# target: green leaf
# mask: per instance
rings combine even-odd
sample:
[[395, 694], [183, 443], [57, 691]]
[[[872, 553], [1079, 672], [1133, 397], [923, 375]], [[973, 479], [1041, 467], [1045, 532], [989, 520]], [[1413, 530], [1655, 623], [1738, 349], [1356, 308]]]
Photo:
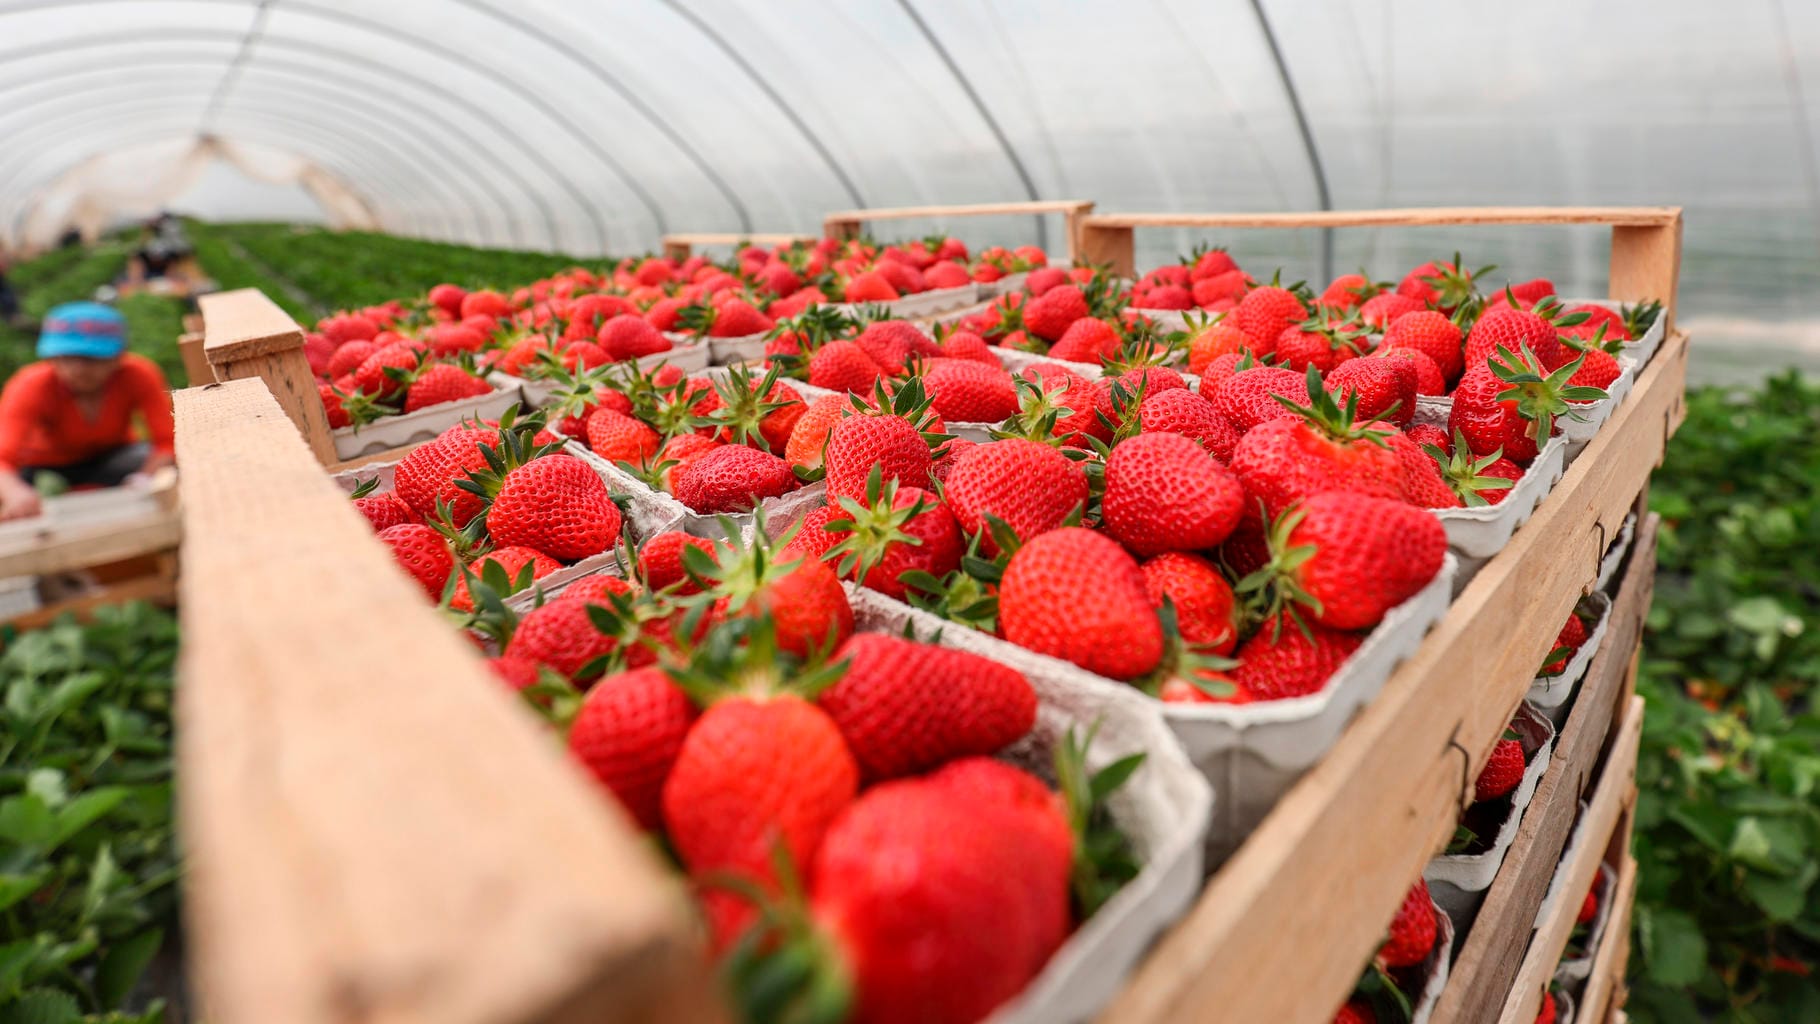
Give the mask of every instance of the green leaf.
[[75, 999], [65, 992], [49, 989], [35, 989], [25, 993], [10, 1005], [0, 1008], [0, 1024], [80, 1024], [83, 1016]]
[[1690, 985], [1701, 976], [1706, 967], [1707, 945], [1698, 924], [1691, 915], [1678, 910], [1650, 908], [1649, 913], [1638, 913], [1639, 935], [1649, 978], [1663, 986]]
[[0, 839], [22, 846], [46, 848], [52, 845], [56, 829], [56, 819], [42, 797], [35, 792], [0, 800]]
[[85, 792], [57, 811], [52, 846], [59, 845], [121, 804], [131, 792], [126, 787], [106, 787]]
[[1780, 877], [1757, 873], [1748, 874], [1743, 883], [1744, 894], [1773, 921], [1790, 922], [1799, 917], [1805, 908], [1808, 893], [1814, 878], [1814, 865], [1809, 864], [1807, 872], [1791, 877]]
[[112, 1008], [122, 1005], [161, 946], [164, 932], [160, 929], [154, 928], [139, 933], [112, 947], [103, 958], [97, 969], [94, 983], [97, 999], [103, 1007]]

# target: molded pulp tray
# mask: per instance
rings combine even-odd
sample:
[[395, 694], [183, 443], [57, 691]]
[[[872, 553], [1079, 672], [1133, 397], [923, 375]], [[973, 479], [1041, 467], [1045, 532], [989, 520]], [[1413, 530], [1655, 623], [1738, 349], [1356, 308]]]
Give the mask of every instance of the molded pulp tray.
[[439, 404], [397, 416], [386, 416], [365, 425], [339, 428], [332, 432], [338, 459], [347, 460], [431, 439], [466, 418], [496, 419], [508, 409], [526, 401], [516, 378], [489, 376], [488, 381], [495, 389], [484, 395]]
[[1525, 699], [1550, 718], [1558, 728], [1563, 724], [1569, 710], [1568, 702], [1602, 643], [1610, 615], [1610, 598], [1602, 593], [1595, 593], [1582, 600], [1582, 604], [1590, 609], [1595, 618], [1590, 624], [1587, 637], [1560, 674], [1553, 676], [1536, 676]]
[[[636, 360], [640, 369], [648, 371], [664, 365], [674, 365], [689, 374], [706, 368], [709, 363], [710, 345], [685, 335], [665, 334], [676, 346], [671, 350], [642, 357]], [[522, 390], [526, 404], [532, 408], [540, 408], [549, 403], [555, 386], [547, 381], [526, 379], [496, 371], [488, 375], [489, 382], [499, 385], [516, 385]]]
[[854, 315], [871, 306], [881, 306], [892, 316], [907, 319], [927, 317], [954, 311], [977, 304], [980, 300], [979, 286], [974, 282], [965, 285], [916, 293], [883, 303], [867, 303], [835, 304], [846, 315]]
[[1437, 905], [1435, 909], [1437, 924], [1437, 932], [1435, 943], [1428, 956], [1418, 968], [1421, 983], [1411, 1003], [1411, 1024], [1428, 1024], [1443, 992], [1450, 972], [1456, 925], [1442, 907]]
[[1434, 900], [1452, 916], [1463, 922], [1472, 920], [1517, 834], [1522, 817], [1550, 761], [1555, 731], [1552, 722], [1525, 702], [1520, 705], [1511, 725], [1520, 735], [1526, 758], [1526, 769], [1517, 787], [1510, 795], [1510, 807], [1489, 849], [1474, 855], [1442, 855], [1431, 860], [1423, 873]]
[[1610, 865], [1601, 863], [1594, 884], [1594, 890], [1600, 894], [1597, 910], [1587, 938], [1583, 946], [1584, 956], [1561, 960], [1554, 975], [1556, 981], [1566, 985], [1578, 986], [1590, 976], [1595, 955], [1604, 936], [1604, 931], [1609, 920], [1615, 893], [1616, 873]]

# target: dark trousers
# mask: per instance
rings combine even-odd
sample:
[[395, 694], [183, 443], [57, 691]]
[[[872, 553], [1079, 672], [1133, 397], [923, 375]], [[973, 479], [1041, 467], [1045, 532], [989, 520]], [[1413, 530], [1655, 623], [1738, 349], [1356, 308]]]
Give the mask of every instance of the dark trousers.
[[18, 471], [27, 483], [35, 485], [40, 474], [54, 474], [66, 481], [71, 487], [89, 486], [112, 487], [121, 485], [128, 476], [140, 470], [149, 458], [152, 449], [148, 442], [137, 442], [120, 446], [86, 460], [60, 466], [26, 466]]

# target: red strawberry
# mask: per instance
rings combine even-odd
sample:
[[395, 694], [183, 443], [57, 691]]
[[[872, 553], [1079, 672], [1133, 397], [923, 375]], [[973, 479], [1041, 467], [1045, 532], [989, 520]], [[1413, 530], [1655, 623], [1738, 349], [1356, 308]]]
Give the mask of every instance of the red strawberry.
[[867, 790], [828, 830], [812, 874], [813, 917], [827, 930], [854, 988], [853, 1020], [878, 1024], [965, 1024], [983, 1019], [1026, 986], [1065, 938], [1069, 921], [1070, 832], [1060, 804], [1034, 778], [1019, 786], [980, 782], [985, 776], [1024, 772], [989, 760], [969, 757], [925, 777], [896, 780]]
[[953, 423], [997, 423], [1018, 411], [1018, 397], [1010, 373], [993, 361], [992, 365], [948, 358], [933, 360], [924, 369], [922, 379], [934, 411], [946, 421]]
[[677, 594], [692, 594], [700, 591], [700, 585], [688, 577], [683, 558], [684, 549], [694, 547], [714, 558], [717, 550], [713, 542], [678, 531], [667, 531], [651, 537], [639, 550], [637, 555], [639, 576], [648, 590], [659, 591], [674, 587]]
[[1487, 763], [1475, 781], [1475, 801], [1493, 800], [1512, 792], [1521, 781], [1526, 769], [1524, 750], [1519, 739], [1503, 738], [1496, 743]]
[[462, 307], [468, 292], [458, 286], [447, 282], [430, 288], [427, 296], [430, 302], [451, 316], [460, 316]]
[[418, 522], [420, 518], [392, 491], [372, 494], [363, 494], [353, 498], [354, 507], [368, 520], [375, 532], [382, 531], [393, 526]]
[[822, 395], [811, 402], [796, 422], [784, 450], [787, 458], [792, 464], [810, 469], [822, 466], [824, 448], [830, 432], [852, 406], [847, 394]]
[[1567, 383], [1572, 386], [1586, 386], [1608, 390], [1621, 374], [1622, 369], [1616, 358], [1607, 351], [1596, 348], [1588, 348], [1582, 351], [1583, 361], [1581, 368], [1568, 379]]
[[1142, 433], [1115, 446], [1105, 461], [1102, 524], [1105, 531], [1142, 558], [1170, 551], [1206, 550], [1222, 542], [1243, 515], [1244, 492], [1237, 479], [1194, 440], [1172, 433]]
[[1380, 288], [1361, 274], [1345, 274], [1336, 278], [1322, 293], [1318, 301], [1320, 305], [1333, 310], [1348, 311], [1356, 308], [1379, 292]]
[[1074, 285], [1064, 285], [1053, 288], [1022, 305], [1023, 324], [1029, 333], [1050, 342], [1059, 341], [1067, 330], [1078, 320], [1091, 316], [1091, 309], [1081, 289]]
[[447, 542], [441, 533], [426, 525], [411, 523], [393, 526], [381, 531], [377, 536], [391, 549], [394, 559], [422, 588], [433, 601], [440, 600], [454, 563], [449, 551]]
[[896, 375], [906, 372], [914, 361], [920, 358], [940, 357], [943, 353], [941, 347], [909, 321], [892, 319], [871, 322], [854, 339], [854, 344], [860, 348], [888, 374]]
[[672, 350], [673, 345], [660, 331], [644, 318], [633, 316], [619, 316], [608, 320], [600, 326], [596, 336], [597, 343], [613, 361], [627, 360]]
[[1238, 430], [1205, 399], [1187, 389], [1170, 389], [1147, 396], [1140, 405], [1139, 414], [1140, 428], [1143, 433], [1163, 432], [1184, 435], [1198, 443], [1223, 464], [1229, 462], [1240, 437]]
[[844, 292], [845, 302], [852, 303], [887, 302], [900, 298], [900, 293], [885, 276], [877, 272], [868, 272], [855, 275], [847, 282]]
[[1450, 486], [1436, 460], [1408, 435], [1401, 433], [1391, 433], [1385, 438], [1399, 457], [1403, 470], [1405, 499], [1414, 506], [1433, 509], [1462, 507], [1463, 501]]
[[839, 521], [849, 521], [846, 510], [838, 505], [825, 505], [805, 513], [795, 532], [789, 539], [782, 550], [786, 555], [812, 560], [825, 560], [826, 553], [843, 539], [844, 534], [826, 529], [830, 524]]
[[431, 354], [438, 356], [449, 356], [464, 352], [479, 352], [486, 346], [486, 336], [479, 331], [461, 324], [446, 324], [437, 327], [428, 332]]
[[439, 501], [450, 504], [453, 526], [463, 527], [482, 509], [483, 503], [480, 497], [456, 486], [457, 480], [465, 480], [468, 472], [483, 470], [487, 464], [482, 447], [499, 443], [499, 433], [496, 428], [459, 425], [410, 451], [397, 465], [394, 472], [394, 493], [419, 515], [427, 518], [436, 515]]
[[824, 455], [828, 496], [832, 499], [865, 496], [867, 476], [877, 467], [886, 481], [898, 481], [907, 486], [916, 486], [928, 482], [932, 459], [928, 443], [915, 425], [901, 416], [885, 413], [876, 414], [856, 413], [841, 419], [831, 430]]
[[1386, 328], [1397, 319], [1406, 314], [1426, 308], [1422, 301], [1393, 292], [1385, 292], [1366, 300], [1360, 307], [1360, 316], [1367, 326], [1381, 330]]
[[1161, 609], [1165, 596], [1174, 604], [1179, 633], [1184, 641], [1220, 655], [1229, 654], [1236, 645], [1238, 634], [1238, 610], [1231, 586], [1212, 563], [1203, 557], [1186, 553], [1172, 552], [1159, 555], [1143, 563], [1141, 569], [1152, 606]]
[[1433, 445], [1445, 454], [1451, 453], [1452, 441], [1445, 429], [1429, 423], [1415, 423], [1403, 429], [1403, 433], [1412, 441], [1419, 445]]
[[485, 381], [455, 365], [443, 363], [428, 366], [408, 385], [403, 412], [410, 413], [432, 406], [487, 394], [493, 389]]
[[1309, 321], [1286, 328], [1276, 341], [1275, 354], [1278, 361], [1287, 368], [1301, 373], [1312, 366], [1324, 374], [1361, 354], [1363, 342], [1359, 336], [1348, 330], [1331, 328], [1317, 321]]
[[500, 655], [486, 659], [487, 666], [499, 680], [515, 693], [521, 692], [538, 683], [540, 667], [537, 663], [507, 655]]
[[1115, 327], [1103, 320], [1091, 317], [1082, 317], [1069, 325], [1051, 347], [1048, 354], [1058, 360], [1096, 365], [1103, 359], [1116, 355], [1120, 344], [1120, 337]]
[[622, 516], [600, 476], [580, 458], [562, 454], [549, 454], [510, 469], [494, 485], [486, 520], [487, 532], [498, 545], [530, 547], [562, 561], [576, 561], [610, 549], [618, 540]]
[[556, 598], [526, 613], [514, 628], [506, 650], [512, 656], [544, 665], [571, 681], [584, 682], [583, 670], [588, 664], [613, 652], [618, 646], [618, 637], [601, 631], [595, 624], [588, 610], [590, 606], [610, 606], [609, 595], [629, 595], [632, 591], [630, 585], [618, 577], [598, 576], [572, 586]]
[[420, 353], [410, 344], [389, 345], [374, 352], [353, 373], [355, 387], [364, 394], [380, 397], [388, 397], [396, 394], [405, 386], [385, 372], [388, 368], [403, 371], [415, 370], [421, 359]]
[[1207, 326], [1191, 330], [1188, 361], [1188, 372], [1200, 376], [1217, 357], [1237, 353], [1253, 344], [1251, 337], [1237, 326], [1222, 319]]
[[511, 315], [511, 306], [503, 296], [496, 292], [488, 290], [467, 292], [462, 299], [459, 309], [460, 316], [464, 319], [471, 316], [483, 316], [496, 319]]
[[944, 354], [951, 359], [961, 359], [997, 367], [1001, 365], [991, 352], [991, 348], [984, 339], [976, 333], [965, 330], [958, 330], [949, 334], [941, 344]]
[[649, 426], [631, 416], [603, 406], [588, 417], [586, 431], [590, 449], [607, 461], [641, 464], [657, 453], [661, 445], [660, 435]]
[[836, 391], [863, 394], [869, 392], [884, 371], [875, 360], [853, 342], [835, 339], [817, 348], [810, 358], [808, 372], [808, 382], [812, 385]]
[[1469, 369], [1455, 388], [1449, 420], [1449, 430], [1464, 437], [1473, 454], [1486, 455], [1499, 451], [1516, 463], [1526, 465], [1535, 458], [1541, 445], [1553, 434], [1555, 417], [1565, 414], [1574, 415], [1572, 403], [1605, 396], [1602, 390], [1569, 383], [1582, 366], [1578, 359], [1550, 372], [1543, 371], [1529, 352], [1514, 357], [1510, 350], [1501, 350], [1490, 365]]
[[325, 375], [333, 379], [352, 375], [370, 357], [377, 351], [377, 347], [370, 341], [348, 341], [337, 348], [328, 362]]
[[1554, 649], [1564, 652], [1555, 659], [1549, 662], [1544, 666], [1540, 674], [1546, 676], [1559, 674], [1565, 670], [1569, 661], [1584, 643], [1588, 636], [1585, 622], [1575, 613], [1571, 613], [1554, 643]]
[[1402, 471], [1399, 457], [1388, 446], [1383, 432], [1370, 427], [1354, 427], [1348, 414], [1336, 407], [1312, 369], [1306, 383], [1312, 402], [1301, 414], [1264, 422], [1243, 435], [1229, 465], [1246, 489], [1247, 516], [1255, 515], [1258, 503], [1269, 516], [1280, 515], [1289, 505], [1325, 491], [1351, 491], [1370, 496], [1397, 499], [1402, 498]]
[[946, 481], [944, 496], [963, 532], [971, 536], [985, 532], [982, 547], [989, 553], [998, 552], [997, 544], [986, 530], [988, 515], [1003, 521], [1025, 542], [1060, 526], [1071, 514], [1084, 507], [1089, 494], [1085, 470], [1049, 445], [1018, 438], [1009, 438], [975, 446], [958, 457]]
[[1390, 968], [1412, 967], [1423, 962], [1434, 947], [1438, 931], [1435, 908], [1425, 882], [1419, 879], [1406, 896], [1390, 926], [1389, 936], [1376, 958]]
[[1331, 676], [1359, 646], [1361, 640], [1356, 634], [1334, 630], [1312, 623], [1307, 624], [1306, 632], [1284, 616], [1266, 621], [1254, 636], [1239, 647], [1235, 655], [1241, 664], [1233, 674], [1234, 681], [1259, 700], [1274, 700], [1305, 696], [1320, 691]]
[[1414, 269], [1398, 284], [1397, 293], [1450, 313], [1475, 295], [1474, 278], [1492, 268], [1486, 268], [1475, 273], [1460, 266], [1457, 256], [1454, 262], [1428, 262]]
[[1057, 287], [1065, 285], [1070, 281], [1066, 268], [1056, 267], [1043, 267], [1029, 272], [1025, 282], [1025, 289], [1033, 296], [1040, 296]]
[[1594, 886], [1588, 890], [1576, 915], [1576, 924], [1583, 925], [1589, 925], [1596, 919], [1599, 906], [1597, 887], [1597, 881], [1595, 880]]
[[675, 497], [691, 510], [705, 514], [748, 512], [764, 499], [788, 493], [802, 486], [788, 462], [774, 455], [741, 445], [723, 445], [701, 454], [672, 477]]
[[707, 334], [717, 338], [731, 338], [748, 337], [765, 333], [775, 326], [774, 321], [743, 300], [735, 297], [720, 299], [714, 306], [715, 316]]
[[1245, 294], [1228, 318], [1252, 339], [1252, 351], [1260, 357], [1274, 353], [1277, 341], [1289, 327], [1308, 318], [1308, 310], [1297, 296], [1287, 289], [1272, 285], [1254, 288]]
[[853, 633], [853, 612], [838, 577], [829, 565], [811, 558], [779, 557], [774, 544], [761, 536], [749, 547], [724, 550], [712, 575], [710, 591], [724, 602], [729, 615], [752, 617], [768, 614], [773, 620], [777, 648], [802, 658], [815, 651], [837, 651]]
[[1535, 1024], [1555, 1024], [1557, 1017], [1557, 1006], [1553, 992], [1544, 992], [1542, 1002], [1536, 1019]]
[[1441, 368], [1426, 354], [1409, 348], [1380, 349], [1373, 356], [1390, 361], [1408, 363], [1415, 376], [1415, 391], [1418, 396], [1444, 396], [1447, 392], [1447, 380]]
[[1089, 671], [1119, 679], [1131, 679], [1155, 670], [1163, 655], [1162, 627], [1150, 603], [1142, 572], [1133, 558], [1113, 541], [1093, 531], [1074, 527], [1053, 530], [1027, 541], [1010, 559], [999, 587], [1000, 626], [1007, 640], [1035, 651], [1073, 662]]
[[698, 713], [689, 699], [660, 668], [647, 666], [604, 678], [591, 688], [576, 715], [567, 737], [570, 750], [577, 760], [620, 801], [642, 829], [655, 830], [662, 826], [662, 797], [664, 786]]
[[961, 264], [951, 261], [942, 261], [934, 264], [924, 273], [925, 281], [931, 290], [963, 287], [973, 282], [972, 278]]
[[1429, 507], [1479, 506], [1500, 503], [1510, 492], [1511, 486], [1524, 475], [1522, 469], [1509, 460], [1497, 455], [1475, 456], [1466, 446], [1446, 444], [1444, 437], [1441, 444], [1434, 446], [1440, 457], [1435, 459], [1435, 452], [1424, 451], [1430, 462], [1437, 465], [1441, 481], [1457, 501], [1453, 503], [1437, 504]]
[[1562, 311], [1565, 317], [1580, 313], [1588, 318], [1579, 323], [1561, 328], [1561, 333], [1587, 342], [1600, 335], [1600, 328], [1604, 327], [1603, 336], [1606, 341], [1628, 341], [1633, 340], [1623, 316], [1605, 307], [1591, 304], [1577, 304]]
[[336, 386], [328, 383], [318, 383], [319, 398], [322, 402], [330, 429], [338, 429], [352, 425], [352, 418], [346, 410], [340, 395], [336, 393]]
[[[1266, 421], [1291, 416], [1290, 411], [1272, 396], [1279, 396], [1300, 402], [1307, 397], [1306, 375], [1285, 368], [1260, 366], [1236, 373], [1220, 381], [1214, 390], [1212, 400], [1215, 407], [1242, 434]], [[1207, 385], [1203, 379], [1203, 394]]]
[[1297, 600], [1310, 601], [1313, 620], [1334, 629], [1364, 629], [1376, 625], [1386, 613], [1425, 587], [1439, 571], [1448, 548], [1445, 530], [1436, 517], [1403, 501], [1340, 491], [1330, 491], [1310, 496], [1285, 517], [1282, 552], [1298, 552], [1293, 567], [1285, 571]]
[[1407, 425], [1413, 418], [1416, 405], [1416, 372], [1413, 365], [1400, 361], [1373, 359], [1353, 359], [1340, 365], [1326, 375], [1325, 386], [1334, 396], [1337, 403], [1343, 405], [1353, 398], [1357, 398], [1356, 421], [1378, 421], [1399, 426]]
[[1505, 306], [1489, 310], [1475, 323], [1465, 343], [1464, 364], [1468, 370], [1486, 364], [1502, 348], [1518, 354], [1524, 348], [1533, 353], [1544, 368], [1553, 370], [1568, 362], [1573, 355], [1560, 341], [1556, 328], [1548, 319], [1535, 312]]
[[848, 665], [838, 681], [819, 696], [818, 702], [839, 727], [868, 783], [923, 772], [963, 756], [992, 754], [1030, 733], [1038, 709], [1035, 692], [1019, 671], [976, 654], [907, 640], [887, 634], [865, 633], [854, 636], [838, 654]]
[[1333, 1024], [1377, 1024], [1377, 1019], [1369, 1004], [1362, 999], [1354, 999], [1342, 1006], [1333, 1020]]
[[845, 521], [844, 533], [836, 534], [836, 542], [819, 552], [837, 565], [840, 574], [902, 601], [908, 588], [901, 578], [907, 573], [922, 571], [938, 579], [959, 568], [964, 547], [960, 530], [948, 508], [928, 491], [891, 482], [869, 481], [865, 501], [843, 496], [838, 503], [839, 513], [825, 522]]
[[1109, 391], [1112, 383], [1116, 382], [1127, 392], [1136, 393], [1141, 390], [1147, 398], [1165, 391], [1187, 389], [1187, 383], [1177, 371], [1169, 367], [1155, 366], [1142, 366], [1122, 372], [1116, 378], [1102, 377], [1095, 385]]
[[1540, 278], [1509, 285], [1489, 297], [1487, 306], [1508, 305], [1513, 296], [1518, 305], [1524, 308], [1533, 307], [1542, 300], [1556, 294], [1556, 290], [1551, 280]]
[[1431, 310], [1419, 310], [1399, 317], [1390, 324], [1379, 347], [1379, 351], [1407, 349], [1419, 352], [1433, 360], [1449, 381], [1456, 379], [1465, 368], [1461, 327], [1440, 312]]
[[[467, 569], [477, 577], [485, 574], [487, 563], [495, 563], [504, 571], [507, 578], [515, 583], [526, 565], [532, 566], [531, 578], [533, 582], [561, 569], [561, 563], [536, 550], [518, 546], [507, 546], [497, 548], [475, 559]], [[473, 607], [465, 577], [458, 578], [450, 604], [457, 611], [472, 611]]]
[[1048, 431], [1032, 431], [1027, 436], [1044, 440], [1053, 437], [1069, 447], [1088, 448], [1090, 437], [1109, 442], [1113, 433], [1101, 416], [1109, 421], [1115, 419], [1115, 410], [1109, 391], [1056, 363], [1039, 363], [1026, 368], [1020, 376], [1042, 388], [1040, 398], [1026, 390], [1020, 397], [1021, 418], [1031, 423], [1037, 423], [1050, 411], [1066, 410]]

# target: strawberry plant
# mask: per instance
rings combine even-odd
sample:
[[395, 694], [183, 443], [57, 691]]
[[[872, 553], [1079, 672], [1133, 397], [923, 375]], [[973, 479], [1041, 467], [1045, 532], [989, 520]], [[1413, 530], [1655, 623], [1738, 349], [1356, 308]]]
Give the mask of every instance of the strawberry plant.
[[67, 619], [45, 629], [9, 638], [0, 660], [0, 889], [0, 1019], [67, 1024], [153, 1024], [165, 1018], [161, 1000], [147, 996], [149, 970], [175, 930], [179, 862], [173, 842], [171, 708], [177, 627], [170, 614], [142, 604], [100, 609], [86, 627]]

